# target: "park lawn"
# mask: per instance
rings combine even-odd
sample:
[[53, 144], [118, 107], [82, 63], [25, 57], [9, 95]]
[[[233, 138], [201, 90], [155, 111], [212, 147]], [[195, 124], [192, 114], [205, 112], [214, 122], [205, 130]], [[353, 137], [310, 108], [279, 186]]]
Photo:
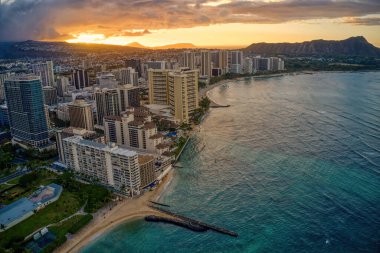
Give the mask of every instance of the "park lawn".
[[13, 185], [7, 184], [0, 184], [0, 191], [4, 190], [12, 186]]
[[16, 170], [16, 168], [5, 168], [7, 169], [0, 167], [0, 178], [3, 177], [7, 176], [15, 172]]
[[[9, 185], [1, 184], [0, 184], [0, 191], [2, 191], [12, 186]], [[0, 201], [0, 203], [1, 203], [1, 202]]]
[[18, 184], [19, 180], [21, 176], [16, 178], [15, 178], [7, 182], [9, 184]]
[[[86, 203], [85, 210], [87, 212], [92, 213], [104, 206], [107, 202], [111, 200], [111, 195], [110, 191], [103, 187], [98, 185], [84, 184], [79, 182], [74, 179], [72, 174], [68, 173], [59, 176], [51, 172], [40, 170], [36, 179], [34, 176], [29, 182], [30, 174], [26, 181], [31, 183], [27, 188], [17, 187], [27, 191], [19, 196], [15, 197], [13, 201], [23, 196], [28, 196], [41, 185], [46, 185], [53, 182], [57, 183], [63, 187], [63, 191], [59, 199], [38, 212], [27, 219], [6, 231], [0, 233], [0, 252], [2, 248], [18, 248], [16, 242], [22, 242], [24, 238], [37, 230], [50, 224], [54, 224], [75, 213]], [[92, 219], [92, 215], [86, 215], [70, 227], [69, 231], [75, 232], [85, 225]], [[43, 252], [51, 252], [57, 247], [67, 240], [65, 236], [60, 236], [52, 243], [45, 248]], [[75, 222], [75, 220], [70, 219], [56, 226], [50, 228], [60, 234], [66, 234], [66, 222]], [[20, 186], [25, 179], [26, 178], [22, 178], [19, 183]]]
[[58, 238], [64, 236], [66, 236], [66, 234], [79, 231], [82, 227], [92, 220], [92, 216], [91, 214], [87, 214], [85, 215], [77, 215], [67, 220], [59, 225], [50, 227], [49, 230], [53, 232], [57, 237]]
[[48, 253], [52, 252], [66, 241], [66, 234], [70, 233], [74, 233], [78, 231], [92, 220], [92, 218], [93, 218], [91, 214], [87, 214], [85, 215], [77, 215], [67, 220], [61, 224], [59, 225], [50, 227], [49, 230], [55, 234], [56, 235], [56, 239], [51, 243], [44, 248], [42, 252], [44, 253]]
[[59, 199], [25, 220], [11, 228], [1, 233], [0, 234], [0, 247], [6, 248], [10, 246], [9, 243], [17, 239], [24, 239], [28, 235], [32, 233], [38, 229], [50, 224], [55, 223], [73, 214], [79, 210], [84, 203], [84, 201], [79, 198], [75, 194], [65, 190], [64, 189]]

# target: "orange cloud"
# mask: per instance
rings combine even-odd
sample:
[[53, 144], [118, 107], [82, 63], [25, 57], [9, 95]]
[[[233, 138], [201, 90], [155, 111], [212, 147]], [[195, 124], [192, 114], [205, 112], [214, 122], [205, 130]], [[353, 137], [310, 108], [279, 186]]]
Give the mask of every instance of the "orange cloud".
[[149, 30], [199, 27], [217, 24], [239, 23], [254, 24], [275, 24], [298, 20], [343, 18], [348, 17], [360, 18], [366, 15], [380, 13], [380, 2], [376, 0], [294, 0], [272, 1], [214, 0], [127, 0], [109, 0], [105, 1], [97, 0], [57, 0], [43, 1], [16, 0], [3, 3], [0, 10], [0, 40], [51, 39], [73, 34], [87, 33], [102, 34], [107, 37], [112, 36], [142, 36], [149, 35]]

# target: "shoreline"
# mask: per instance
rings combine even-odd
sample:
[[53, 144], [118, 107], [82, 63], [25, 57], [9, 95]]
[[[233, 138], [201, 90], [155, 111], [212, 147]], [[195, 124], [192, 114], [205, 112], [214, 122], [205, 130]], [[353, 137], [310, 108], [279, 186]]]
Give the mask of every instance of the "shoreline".
[[[146, 193], [140, 197], [135, 199], [127, 199], [119, 202], [111, 209], [106, 211], [105, 215], [99, 215], [98, 212], [104, 212], [104, 207], [97, 211], [93, 220], [70, 238], [64, 244], [57, 248], [54, 252], [78, 252], [96, 239], [118, 226], [124, 223], [130, 222], [134, 220], [140, 219], [148, 215], [163, 215], [161, 213], [149, 208], [147, 204], [149, 200], [157, 201], [166, 190], [174, 178], [174, 165], [169, 173], [164, 177], [160, 185], [154, 190]], [[317, 73], [326, 72], [330, 73], [335, 72], [353, 72], [351, 71], [296, 71], [294, 72], [290, 72], [274, 74], [273, 73], [256, 76], [238, 77], [230, 79], [225, 79], [204, 88], [199, 91], [199, 98], [206, 96], [210, 101], [216, 104], [218, 104], [210, 98], [209, 93], [211, 90], [227, 83], [235, 81], [242, 81], [247, 78], [268, 78], [304, 74], [309, 75]], [[187, 141], [188, 141], [196, 131], [194, 128]], [[209, 112], [207, 112], [201, 122], [208, 116]], [[184, 144], [182, 151], [187, 147]]]
[[357, 73], [366, 72], [379, 72], [380, 70], [350, 70], [352, 71], [346, 70], [348, 71], [333, 70], [329, 71], [325, 70], [317, 71], [299, 70], [301, 71], [295, 71], [279, 73], [270, 73], [258, 75], [249, 76], [237, 77], [229, 79], [225, 79], [215, 83], [211, 85], [209, 85], [199, 91], [199, 97], [201, 98], [205, 96], [214, 104], [218, 104], [209, 97], [209, 92], [213, 89], [227, 83], [235, 81], [242, 81], [247, 78], [260, 79], [279, 77], [294, 75], [311, 75], [319, 73], [354, 73], [359, 72]]
[[124, 223], [143, 218], [148, 215], [162, 215], [162, 213], [152, 209], [147, 205], [150, 200], [156, 201], [172, 182], [174, 170], [172, 169], [163, 179], [160, 185], [155, 190], [148, 192], [136, 199], [126, 199], [116, 203], [116, 205], [108, 210], [103, 210], [106, 208], [102, 208], [96, 212], [92, 221], [75, 234], [63, 244], [54, 251], [58, 253], [71, 252], [78, 252], [96, 239], [118, 226]]

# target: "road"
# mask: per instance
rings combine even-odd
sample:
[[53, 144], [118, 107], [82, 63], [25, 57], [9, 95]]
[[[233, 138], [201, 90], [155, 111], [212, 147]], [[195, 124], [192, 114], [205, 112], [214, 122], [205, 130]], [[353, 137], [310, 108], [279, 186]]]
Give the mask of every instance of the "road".
[[0, 178], [0, 184], [4, 183], [18, 177], [26, 174], [30, 172], [31, 172], [31, 171], [24, 168], [25, 169], [21, 169], [17, 171], [12, 174], [9, 175], [2, 178]]

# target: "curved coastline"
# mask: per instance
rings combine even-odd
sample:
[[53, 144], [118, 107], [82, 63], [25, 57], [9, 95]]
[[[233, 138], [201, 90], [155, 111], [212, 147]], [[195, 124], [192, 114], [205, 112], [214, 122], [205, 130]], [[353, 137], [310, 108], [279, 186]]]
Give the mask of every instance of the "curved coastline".
[[[76, 250], [79, 251], [89, 243], [90, 243], [111, 230], [120, 225], [131, 221], [134, 220], [143, 218], [143, 214], [139, 215], [140, 214], [135, 213], [135, 215], [131, 215], [123, 220], [114, 225], [110, 226], [104, 230], [99, 231], [94, 235], [85, 243], [79, 248]], [[232, 83], [237, 81], [241, 81], [241, 78], [237, 79], [225, 80], [222, 82], [217, 83], [212, 86], [214, 87], [212, 87], [206, 91], [206, 96], [210, 98], [211, 100], [211, 96], [209, 94], [210, 91], [215, 88], [226, 83]], [[165, 187], [162, 187], [162, 189], [158, 196], [154, 196], [157, 200], [164, 192], [167, 188], [170, 183], [173, 179], [174, 178], [170, 178], [169, 182], [166, 182]], [[285, 76], [292, 75], [301, 75], [305, 74], [307, 75], [309, 73], [305, 73], [299, 72], [301, 73], [289, 73]], [[316, 72], [314, 73], [322, 73], [326, 71]], [[76, 252], [74, 251], [67, 251], [70, 252]], [[264, 77], [266, 78], [270, 78], [271, 76], [269, 77]], [[350, 72], [348, 71], [342, 71], [345, 72]], [[159, 186], [164, 186], [163, 184]], [[257, 78], [261, 79], [260, 77]], [[329, 73], [331, 73], [330, 70]], [[336, 72], [338, 71], [333, 71]]]
[[152, 209], [148, 205], [149, 200], [155, 200], [159, 198], [164, 190], [166, 190], [168, 186], [172, 181], [174, 171], [171, 170], [156, 190], [146, 193], [142, 196], [136, 199], [129, 199], [119, 202], [110, 210], [100, 210], [95, 214], [95, 218], [79, 232], [75, 234], [62, 245], [54, 251], [59, 253], [74, 252], [79, 252], [94, 240], [120, 225], [137, 219], [141, 219], [149, 215], [162, 215], [162, 213]]
[[[172, 181], [173, 179], [173, 168], [168, 175], [155, 191], [149, 192], [137, 199], [132, 199], [125, 200], [120, 203], [112, 210], [106, 212], [102, 219], [102, 215], [98, 216], [80, 231], [54, 251], [59, 253], [74, 252], [78, 252], [89, 244], [94, 240], [120, 225], [137, 219], [141, 219], [148, 215], [162, 214], [148, 207], [147, 202], [150, 200], [157, 201], [162, 195]], [[218, 104], [214, 101], [213, 101], [209, 94], [210, 91], [226, 83], [240, 81], [244, 80], [247, 77], [239, 77], [237, 78], [222, 80], [205, 88], [200, 90], [199, 97], [207, 96], [213, 103]], [[260, 77], [266, 77], [268, 78], [277, 76], [279, 75], [269, 75], [257, 76]], [[205, 118], [208, 116], [209, 112], [203, 117]], [[282, 76], [286, 74], [292, 74], [290, 73], [280, 74]], [[117, 215], [122, 212], [125, 215]], [[255, 79], [255, 76], [251, 77]]]
[[[147, 203], [150, 199], [154, 201], [158, 200], [173, 180], [173, 168], [156, 190], [149, 192], [137, 199], [129, 199], [121, 202], [111, 210], [106, 213], [97, 217], [80, 231], [69, 239], [61, 246], [54, 251], [57, 252], [78, 252], [89, 244], [94, 240], [120, 225], [137, 219], [141, 219], [148, 215], [162, 214], [148, 207]], [[213, 102], [216, 103], [212, 99], [209, 94], [210, 91], [220, 86], [231, 82], [242, 81], [247, 77], [238, 77], [238, 78], [223, 80], [208, 86], [200, 91], [199, 97], [206, 96]], [[252, 76], [248, 78], [256, 79], [278, 77], [290, 75], [309, 74], [322, 73], [327, 71], [313, 71], [315, 72], [293, 72], [277, 74], [273, 74], [258, 76]], [[328, 71], [329, 72], [348, 72], [346, 71]], [[209, 112], [205, 116], [206, 119]], [[123, 216], [119, 214], [123, 212]], [[102, 217], [106, 217], [103, 220]]]
[[[148, 207], [147, 203], [151, 200], [156, 201], [160, 198], [173, 179], [173, 168], [164, 180], [155, 191], [146, 193], [141, 197], [137, 199], [130, 199], [122, 201], [116, 206], [114, 210], [107, 211], [104, 215], [102, 220], [102, 215], [98, 216], [81, 230], [75, 234], [62, 245], [54, 251], [58, 253], [75, 252], [79, 252], [94, 240], [120, 225], [138, 219], [142, 219], [146, 216], [151, 215], [162, 215], [162, 214]], [[234, 78], [236, 79], [223, 80], [200, 90], [200, 97], [205, 95], [212, 101], [208, 93], [213, 89], [221, 85], [232, 81], [236, 81], [241, 78]], [[117, 214], [124, 211], [125, 215], [119, 215]], [[127, 208], [131, 208], [132, 212], [128, 212]], [[209, 112], [203, 117], [206, 118]]]
[[367, 72], [378, 72], [378, 70], [372, 70], [364, 71], [366, 70], [352, 71], [340, 71], [336, 70], [332, 71], [309, 71], [306, 70], [302, 71], [287, 72], [281, 73], [269, 73], [255, 76], [237, 77], [235, 78], [222, 80], [211, 85], [207, 86], [199, 91], [199, 97], [201, 97], [205, 96], [209, 99], [214, 103], [217, 104], [209, 95], [209, 92], [215, 88], [216, 88], [222, 85], [232, 82], [242, 81], [247, 78], [259, 79], [263, 79], [279, 77], [287, 76], [300, 75], [311, 75], [319, 73], [349, 73], [356, 72], [360, 73]]

